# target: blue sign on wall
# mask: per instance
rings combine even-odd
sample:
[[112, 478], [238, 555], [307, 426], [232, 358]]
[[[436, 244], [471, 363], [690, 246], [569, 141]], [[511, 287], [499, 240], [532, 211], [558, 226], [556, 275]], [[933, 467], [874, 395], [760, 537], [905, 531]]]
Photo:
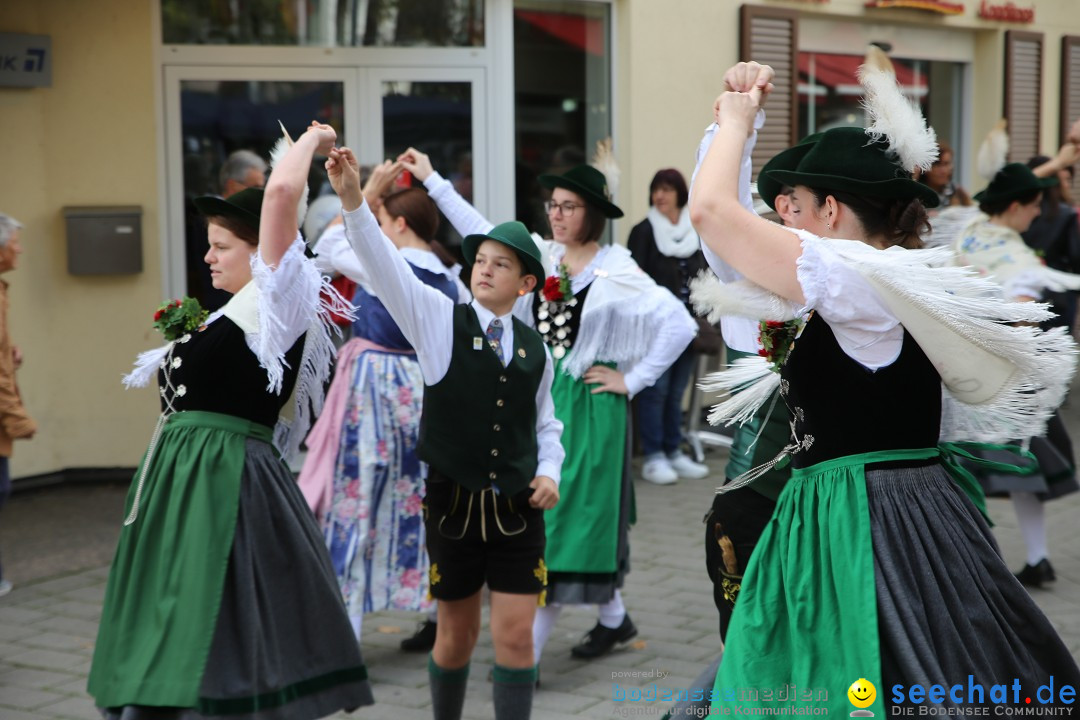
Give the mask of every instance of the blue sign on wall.
[[38, 35], [7, 33], [0, 33], [0, 87], [51, 87], [52, 63], [51, 37], [46, 35]]

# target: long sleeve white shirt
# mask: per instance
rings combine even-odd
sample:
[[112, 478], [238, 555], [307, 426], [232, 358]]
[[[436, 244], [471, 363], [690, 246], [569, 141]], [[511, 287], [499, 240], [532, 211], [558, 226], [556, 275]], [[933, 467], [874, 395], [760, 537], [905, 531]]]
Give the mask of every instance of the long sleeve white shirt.
[[[426, 384], [434, 385], [444, 378], [449, 369], [453, 351], [453, 321], [454, 303], [446, 296], [418, 279], [389, 239], [385, 237], [369, 207], [365, 203], [355, 211], [343, 213], [347, 237], [360, 263], [366, 270], [367, 281], [416, 352]], [[563, 425], [555, 416], [551, 390], [554, 374], [551, 357], [545, 348], [545, 366], [536, 397], [536, 430], [538, 445], [538, 463], [535, 475], [551, 477], [558, 486], [565, 453], [560, 441]], [[503, 365], [508, 364], [513, 350], [513, 324], [510, 312], [500, 317], [504, 328], [502, 342]], [[482, 327], [486, 327], [496, 315], [473, 299], [472, 303]]]

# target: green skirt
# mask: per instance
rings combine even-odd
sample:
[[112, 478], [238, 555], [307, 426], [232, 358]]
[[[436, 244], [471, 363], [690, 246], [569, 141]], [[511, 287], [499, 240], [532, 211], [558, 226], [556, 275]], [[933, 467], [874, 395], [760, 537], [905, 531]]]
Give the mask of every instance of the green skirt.
[[[199, 412], [185, 412], [172, 415], [163, 427], [147, 472], [136, 522], [123, 527], [106, 589], [104, 608], [87, 689], [101, 708], [132, 704], [186, 707], [195, 705], [217, 617], [236, 521], [245, 442], [248, 436], [270, 442], [272, 429], [230, 416]], [[137, 487], [133, 482], [125, 507], [124, 518], [130, 513]]]
[[547, 533], [546, 563], [550, 573], [599, 574], [616, 574], [619, 569], [618, 556], [620, 529], [620, 508], [622, 503], [627, 437], [627, 396], [611, 393], [593, 394], [591, 386], [564, 373], [560, 359], [556, 364], [552, 393], [556, 416], [563, 424], [562, 442], [566, 455], [562, 466], [559, 503], [545, 514]]
[[[159, 717], [157, 708], [186, 708], [182, 717], [293, 720], [319, 717], [372, 702], [365, 671], [317, 525], [290, 472], [271, 445], [271, 429], [233, 416], [187, 410], [168, 417], [148, 466], [135, 522], [123, 527], [109, 578], [88, 688], [107, 718]], [[137, 491], [132, 485], [124, 516], [129, 514]]]
[[[846, 695], [847, 688], [862, 677], [880, 685], [881, 673], [873, 548], [865, 475], [866, 463], [931, 458], [939, 454], [935, 449], [860, 454], [793, 470], [792, 475], [749, 563], [727, 637], [724, 655], [712, 693], [713, 707], [763, 708], [767, 712], [780, 707], [827, 708], [830, 716], [847, 716], [853, 709]], [[866, 709], [883, 718], [880, 686], [874, 703]]]

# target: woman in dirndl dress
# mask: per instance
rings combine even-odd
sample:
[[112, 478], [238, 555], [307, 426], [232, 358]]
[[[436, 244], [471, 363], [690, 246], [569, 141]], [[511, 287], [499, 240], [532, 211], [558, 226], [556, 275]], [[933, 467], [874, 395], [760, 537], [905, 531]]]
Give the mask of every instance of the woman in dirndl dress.
[[[323, 278], [306, 257], [296, 215], [314, 153], [328, 153], [337, 137], [330, 126], [314, 124], [281, 157], [264, 190], [249, 189], [228, 198], [204, 197], [195, 202], [209, 222], [209, 249], [205, 257], [215, 286], [233, 294], [230, 301], [200, 326], [201, 314], [186, 318], [183, 333], [165, 347], [142, 354], [126, 384], [145, 385], [156, 371], [163, 413], [126, 504], [126, 518], [109, 578], [88, 689], [107, 720], [193, 720], [228, 717], [255, 720], [308, 720], [373, 703], [359, 647], [351, 638], [349, 623], [319, 529], [281, 455], [300, 444], [310, 409], [319, 410], [334, 351], [329, 332], [329, 308], [318, 300]], [[279, 415], [292, 394], [291, 424], [279, 423]], [[338, 296], [336, 310], [346, 307]]]
[[[740, 171], [740, 159], [773, 74], [769, 67], [741, 62], [725, 75], [727, 90], [714, 105], [718, 127], [702, 162], [691, 197], [691, 214], [704, 243], [746, 280], [710, 290], [708, 302], [717, 313], [760, 312], [763, 297], [785, 313], [769, 318], [765, 357], [740, 359], [716, 384], [744, 389], [717, 411], [726, 418], [746, 417], [777, 388], [792, 414], [792, 440], [775, 463], [788, 456], [794, 470], [746, 571], [716, 678], [704, 702], [724, 714], [839, 714], [890, 715], [929, 701], [938, 707], [1035, 702], [1039, 687], [1053, 683], [1056, 691], [1038, 696], [1038, 703], [1063, 707], [1072, 702], [1059, 689], [1080, 684], [1080, 670], [1047, 619], [1004, 565], [978, 505], [981, 496], [971, 478], [958, 471], [951, 450], [939, 448], [939, 438], [999, 441], [1044, 426], [1076, 369], [1076, 347], [1067, 335], [1014, 324], [1046, 316], [1044, 307], [985, 299], [988, 286], [967, 270], [940, 266], [948, 253], [895, 248], [915, 245], [937, 196], [911, 179], [911, 168], [929, 164], [933, 138], [915, 109], [903, 98], [891, 73], [862, 68], [871, 128], [834, 128], [803, 148], [795, 170], [773, 170], [773, 179], [795, 188], [792, 198], [798, 230], [791, 231], [757, 217], [739, 201], [750, 174]], [[754, 478], [752, 472], [729, 485], [738, 488]]]
[[[434, 605], [428, 594], [428, 560], [421, 509], [426, 468], [416, 453], [425, 383], [414, 351], [378, 297], [368, 289], [366, 274], [344, 233], [344, 225], [335, 226], [321, 241], [318, 264], [324, 270], [340, 273], [358, 283], [353, 338], [339, 352], [338, 367], [325, 408], [307, 438], [308, 453], [298, 482], [320, 521], [356, 638], [360, 640], [363, 614], [383, 610], [430, 611]], [[433, 238], [439, 223], [438, 210], [422, 188], [412, 188], [393, 193], [380, 201], [380, 186], [366, 188], [384, 234], [393, 241], [418, 278], [454, 300], [462, 302], [454, 275], [432, 251], [429, 238]], [[386, 171], [377, 170], [373, 178], [394, 178]]]
[[[987, 187], [975, 196], [980, 212], [957, 236], [952, 244], [956, 264], [972, 267], [998, 284], [1005, 298], [1019, 303], [1048, 299], [1048, 291], [1080, 290], [1080, 276], [1051, 268], [1025, 242], [1022, 236], [1041, 211], [1043, 193], [1059, 183], [1055, 174], [1062, 160], [1060, 155], [1033, 170], [1020, 163], [1006, 164], [996, 173]], [[1025, 585], [1038, 588], [1057, 579], [1049, 557], [1044, 503], [1080, 490], [1076, 478], [1072, 443], [1059, 412], [1055, 412], [1044, 434], [1023, 440], [1038, 462], [1030, 465], [1017, 458], [1017, 454], [1004, 449], [988, 449], [978, 452], [979, 457], [1024, 468], [1023, 474], [998, 470], [973, 469], [987, 495], [1010, 494], [1027, 554], [1025, 565], [1016, 576]], [[1076, 159], [1072, 150], [1065, 162]]]

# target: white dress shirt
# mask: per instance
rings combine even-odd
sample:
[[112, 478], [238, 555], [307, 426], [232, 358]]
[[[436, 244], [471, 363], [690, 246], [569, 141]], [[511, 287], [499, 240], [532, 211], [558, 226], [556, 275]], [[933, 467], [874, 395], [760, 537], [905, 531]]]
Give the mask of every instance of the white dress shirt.
[[[426, 385], [435, 385], [444, 378], [449, 369], [453, 351], [453, 323], [454, 303], [444, 294], [420, 281], [389, 239], [384, 234], [366, 202], [353, 212], [343, 212], [347, 237], [362, 267], [367, 269], [367, 281], [416, 352]], [[558, 486], [565, 453], [560, 441], [563, 424], [555, 418], [551, 389], [554, 375], [551, 357], [545, 347], [545, 366], [536, 397], [536, 429], [538, 445], [538, 463], [535, 475], [551, 477]], [[504, 366], [509, 363], [513, 345], [513, 326], [511, 313], [501, 316], [504, 330], [501, 342]], [[496, 315], [473, 299], [471, 303], [484, 330]]]

